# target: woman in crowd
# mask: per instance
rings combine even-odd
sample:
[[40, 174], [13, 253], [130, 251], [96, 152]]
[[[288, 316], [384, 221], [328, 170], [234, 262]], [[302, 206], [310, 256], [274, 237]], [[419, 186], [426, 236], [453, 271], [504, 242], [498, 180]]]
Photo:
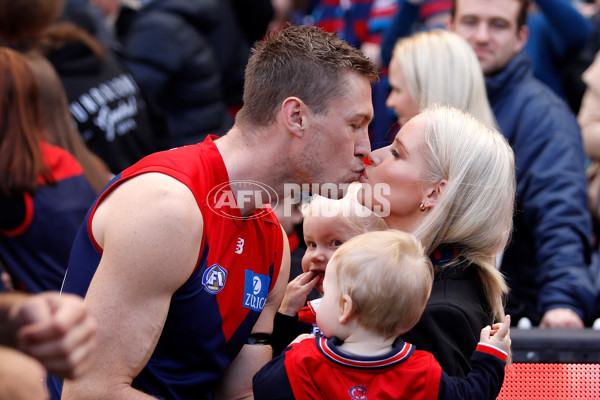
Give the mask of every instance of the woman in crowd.
[[96, 195], [80, 165], [71, 154], [58, 147], [48, 144], [45, 138], [45, 129], [40, 115], [39, 92], [35, 77], [24, 56], [8, 48], [0, 48], [0, 143], [0, 261], [11, 277], [14, 288], [34, 293], [60, 289], [74, 237]]
[[483, 74], [475, 54], [470, 45], [460, 36], [452, 32], [440, 29], [418, 33], [398, 41], [394, 49], [389, 69], [389, 79], [391, 91], [386, 102], [387, 106], [395, 111], [401, 125], [432, 104], [445, 104], [468, 112], [490, 127], [496, 127], [494, 115], [487, 98]]

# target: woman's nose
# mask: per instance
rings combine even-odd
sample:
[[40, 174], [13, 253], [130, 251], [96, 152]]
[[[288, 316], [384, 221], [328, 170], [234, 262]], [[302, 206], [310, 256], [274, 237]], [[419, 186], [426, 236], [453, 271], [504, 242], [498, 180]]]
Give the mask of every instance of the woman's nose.
[[385, 148], [381, 148], [376, 150], [372, 152], [368, 158], [369, 164], [373, 166], [377, 166], [379, 164], [384, 160], [384, 156], [385, 152], [388, 148], [386, 146]]

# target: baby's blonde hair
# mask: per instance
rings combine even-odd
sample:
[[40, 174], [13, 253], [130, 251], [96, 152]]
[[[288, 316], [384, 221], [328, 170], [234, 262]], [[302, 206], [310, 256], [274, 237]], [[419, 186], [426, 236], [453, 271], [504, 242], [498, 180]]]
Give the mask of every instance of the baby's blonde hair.
[[433, 283], [433, 267], [420, 242], [412, 234], [396, 230], [362, 233], [342, 245], [334, 254], [329, 263], [335, 263], [337, 270], [337, 283], [340, 289], [341, 296], [349, 295], [354, 306], [353, 315], [361, 326], [388, 338], [400, 335], [409, 330], [419, 321], [429, 297]]
[[307, 200], [302, 206], [301, 210], [304, 218], [321, 216], [326, 217], [333, 217], [337, 219], [348, 228], [350, 233], [357, 235], [372, 231], [386, 230], [388, 227], [382, 218], [358, 202], [357, 197], [358, 192], [362, 186], [360, 183], [353, 183], [349, 185], [347, 193], [342, 199], [330, 199], [326, 197], [318, 195], [314, 195]]

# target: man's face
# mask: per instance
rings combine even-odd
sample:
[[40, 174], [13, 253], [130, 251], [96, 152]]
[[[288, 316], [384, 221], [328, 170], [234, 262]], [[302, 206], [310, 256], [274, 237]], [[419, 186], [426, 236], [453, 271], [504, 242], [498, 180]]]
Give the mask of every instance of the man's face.
[[[305, 144], [300, 156], [290, 161], [299, 175], [299, 179], [302, 183], [319, 184], [331, 184], [330, 187], [353, 182], [358, 180], [364, 168], [363, 160], [370, 152], [370, 144], [368, 134], [368, 126], [372, 119], [374, 114], [371, 98], [371, 86], [368, 79], [355, 73], [348, 73], [344, 82], [343, 95], [332, 98], [328, 103], [327, 111], [318, 113], [310, 112], [308, 131], [309, 139]], [[320, 194], [333, 198], [343, 196], [342, 192], [335, 193], [328, 191]]]
[[518, 0], [457, 0], [454, 19], [449, 23], [449, 28], [460, 35], [470, 43], [476, 54], [485, 76], [494, 75], [504, 68], [515, 55], [524, 47], [527, 40], [528, 32], [526, 25], [517, 30], [517, 19], [521, 4]]

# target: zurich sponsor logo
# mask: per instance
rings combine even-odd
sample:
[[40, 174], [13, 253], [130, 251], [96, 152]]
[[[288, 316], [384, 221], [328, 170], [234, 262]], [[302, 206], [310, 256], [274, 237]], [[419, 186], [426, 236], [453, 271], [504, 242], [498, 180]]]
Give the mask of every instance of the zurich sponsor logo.
[[218, 264], [214, 264], [206, 269], [202, 277], [202, 283], [206, 291], [212, 294], [216, 294], [221, 291], [225, 284], [227, 276], [227, 271]]
[[357, 400], [367, 400], [367, 395], [366, 397], [367, 390], [366, 388], [362, 386], [357, 385], [352, 387], [349, 390], [349, 394], [352, 399]]
[[256, 274], [253, 271], [245, 270], [245, 280], [244, 301], [243, 306], [252, 310], [260, 312], [264, 307], [268, 293], [269, 283], [270, 285], [270, 279], [268, 275]]

